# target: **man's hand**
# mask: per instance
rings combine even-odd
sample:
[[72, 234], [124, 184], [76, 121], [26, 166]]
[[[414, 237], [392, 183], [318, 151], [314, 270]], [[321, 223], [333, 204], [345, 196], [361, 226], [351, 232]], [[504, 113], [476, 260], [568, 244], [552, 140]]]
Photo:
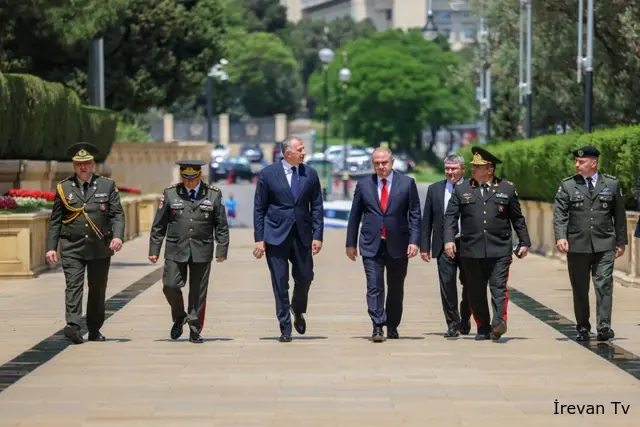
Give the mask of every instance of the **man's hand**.
[[323, 243], [322, 241], [318, 240], [313, 240], [312, 243], [312, 251], [313, 255], [317, 255], [320, 251], [322, 249]]
[[118, 238], [113, 238], [110, 244], [109, 248], [117, 252], [122, 248], [123, 244], [122, 240]]
[[253, 254], [256, 259], [261, 259], [265, 252], [265, 243], [262, 241], [255, 243], [255, 247], [253, 251]]
[[519, 258], [524, 258], [527, 256], [528, 252], [528, 247], [522, 246], [521, 246], [517, 254]]
[[157, 255], [153, 255], [148, 257], [149, 261], [154, 264], [157, 263], [159, 257]]
[[625, 253], [625, 245], [617, 245], [615, 249], [615, 258], [619, 258], [621, 256]]
[[357, 248], [351, 247], [347, 247], [346, 250], [346, 254], [349, 259], [353, 261], [356, 261], [357, 255], [358, 257]]
[[417, 255], [419, 251], [419, 247], [417, 245], [413, 244], [409, 244], [407, 250], [407, 254], [408, 258], [412, 258], [416, 256]]
[[455, 258], [456, 250], [456, 246], [454, 242], [449, 242], [451, 243], [446, 243], [444, 249], [446, 253], [449, 257], [453, 259]]
[[563, 253], [567, 253], [568, 251], [569, 244], [567, 239], [558, 239], [556, 242], [556, 247]]
[[57, 251], [53, 250], [46, 252], [45, 257], [47, 263], [49, 264], [53, 264], [57, 263], [58, 259], [57, 255]]
[[216, 257], [215, 259], [216, 263], [221, 263], [225, 261], [226, 259], [226, 257]]
[[430, 253], [428, 252], [424, 252], [420, 254], [423, 261], [428, 262], [430, 261], [431, 257]]

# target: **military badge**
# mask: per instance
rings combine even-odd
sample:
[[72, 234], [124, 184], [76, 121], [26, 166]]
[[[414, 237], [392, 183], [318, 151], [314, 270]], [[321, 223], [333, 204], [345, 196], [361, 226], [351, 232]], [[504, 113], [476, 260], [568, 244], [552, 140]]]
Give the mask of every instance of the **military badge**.
[[70, 192], [68, 196], [68, 201], [71, 202], [72, 202], [73, 196], [72, 192], [71, 194]]
[[106, 205], [105, 204], [102, 204], [100, 205], [100, 209], [103, 213], [106, 209]]
[[498, 209], [499, 213], [503, 213], [504, 211], [504, 206], [500, 205], [499, 204]]
[[606, 202], [602, 204], [603, 209], [604, 208], [607, 208], [608, 206], [608, 205]]
[[204, 216], [205, 219], [208, 219], [209, 217], [209, 213], [205, 213]]

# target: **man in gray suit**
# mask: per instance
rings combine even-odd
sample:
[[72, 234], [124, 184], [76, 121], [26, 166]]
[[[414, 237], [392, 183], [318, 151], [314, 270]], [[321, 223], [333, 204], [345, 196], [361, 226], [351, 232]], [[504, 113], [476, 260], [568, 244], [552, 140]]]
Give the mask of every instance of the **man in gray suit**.
[[615, 337], [611, 322], [614, 260], [624, 254], [628, 242], [625, 206], [620, 184], [616, 178], [598, 171], [598, 157], [600, 153], [596, 148], [588, 146], [574, 151], [575, 165], [577, 174], [566, 178], [561, 182], [555, 198], [554, 213], [554, 229], [557, 249], [567, 254], [568, 271], [573, 293], [574, 310], [577, 326], [577, 341], [590, 341], [590, 318], [589, 297], [590, 275], [593, 279], [596, 295], [597, 317], [597, 341], [606, 341]]

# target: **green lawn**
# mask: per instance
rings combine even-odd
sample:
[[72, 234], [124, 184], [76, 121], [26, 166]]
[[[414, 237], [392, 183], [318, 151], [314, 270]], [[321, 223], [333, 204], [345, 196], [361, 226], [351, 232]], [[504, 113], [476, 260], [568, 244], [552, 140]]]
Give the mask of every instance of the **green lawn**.
[[441, 173], [434, 169], [429, 167], [419, 167], [410, 175], [413, 175], [416, 182], [427, 183], [433, 183], [445, 179], [444, 173]]

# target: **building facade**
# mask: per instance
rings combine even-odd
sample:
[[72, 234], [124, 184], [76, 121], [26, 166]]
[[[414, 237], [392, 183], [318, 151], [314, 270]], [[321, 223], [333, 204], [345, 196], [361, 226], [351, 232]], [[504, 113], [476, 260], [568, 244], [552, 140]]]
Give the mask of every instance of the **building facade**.
[[[379, 30], [385, 30], [389, 28], [421, 28], [426, 24], [429, 0], [281, 0], [282, 4], [288, 7], [288, 19], [295, 22], [304, 18], [331, 20], [350, 15], [356, 22], [369, 18]], [[475, 40], [477, 29], [477, 17], [473, 15], [468, 4], [467, 0], [430, 0], [435, 22], [439, 31], [448, 38], [453, 49], [461, 48]]]

